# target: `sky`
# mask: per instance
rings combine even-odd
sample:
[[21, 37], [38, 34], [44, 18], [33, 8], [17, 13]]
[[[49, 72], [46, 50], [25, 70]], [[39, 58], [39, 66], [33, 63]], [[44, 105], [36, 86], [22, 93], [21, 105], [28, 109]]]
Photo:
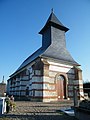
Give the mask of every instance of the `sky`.
[[42, 36], [38, 34], [39, 32], [45, 24], [51, 12], [52, 7], [54, 9], [54, 13], [57, 17], [64, 25], [70, 29], [66, 34], [66, 46], [68, 50], [74, 59], [74, 60], [78, 62], [81, 66], [83, 77], [83, 81], [89, 81], [90, 79], [90, 0], [0, 0], [0, 83], [2, 80], [4, 75], [5, 83], [9, 77], [12, 73], [14, 73], [24, 60], [39, 48], [41, 47], [42, 41]]

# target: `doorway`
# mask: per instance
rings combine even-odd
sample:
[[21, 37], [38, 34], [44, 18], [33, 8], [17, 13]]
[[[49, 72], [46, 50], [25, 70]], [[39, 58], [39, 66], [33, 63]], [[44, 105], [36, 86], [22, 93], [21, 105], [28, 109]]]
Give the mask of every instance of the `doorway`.
[[56, 85], [57, 93], [58, 100], [65, 99], [66, 97], [66, 81], [64, 76], [63, 75], [59, 75], [56, 77], [57, 83]]

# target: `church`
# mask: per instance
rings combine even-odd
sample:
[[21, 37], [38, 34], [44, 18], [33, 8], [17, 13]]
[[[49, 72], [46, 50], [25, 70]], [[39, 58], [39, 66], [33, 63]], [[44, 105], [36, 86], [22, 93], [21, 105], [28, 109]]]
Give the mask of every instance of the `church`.
[[73, 58], [67, 49], [66, 46], [65, 34], [69, 29], [63, 25], [52, 11], [46, 23], [39, 33], [40, 34], [42, 35], [42, 46], [25, 60], [15, 72], [11, 75], [10, 74], [10, 79], [7, 80], [7, 92], [9, 95], [13, 95], [18, 98], [21, 99], [27, 98], [31, 101], [38, 101], [47, 102], [54, 101], [58, 101], [66, 99], [68, 100], [73, 99], [73, 90], [74, 86], [77, 87], [80, 94], [78, 95], [79, 99], [81, 99], [80, 93], [81, 94], [83, 94], [83, 90], [82, 71], [80, 68], [80, 66]]

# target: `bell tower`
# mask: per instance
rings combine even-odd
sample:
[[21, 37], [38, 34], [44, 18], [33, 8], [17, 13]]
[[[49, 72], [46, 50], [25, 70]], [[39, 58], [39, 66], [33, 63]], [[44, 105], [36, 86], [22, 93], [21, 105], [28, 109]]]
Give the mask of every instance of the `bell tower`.
[[46, 50], [45, 51], [42, 55], [42, 56], [49, 57], [61, 60], [62, 61], [69, 62], [73, 64], [78, 64], [78, 63], [74, 61], [74, 60], [66, 48], [66, 45], [65, 34], [69, 29], [62, 24], [58, 19], [53, 12], [54, 11], [52, 11], [45, 25], [41, 30], [39, 33], [40, 34], [42, 34], [42, 50]]

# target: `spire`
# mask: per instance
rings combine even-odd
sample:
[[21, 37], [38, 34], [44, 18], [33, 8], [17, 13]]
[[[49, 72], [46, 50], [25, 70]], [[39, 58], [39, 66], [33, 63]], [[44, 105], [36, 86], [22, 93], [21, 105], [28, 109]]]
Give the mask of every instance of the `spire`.
[[54, 10], [54, 9], [52, 7], [51, 12], [52, 14]]
[[58, 19], [53, 12], [53, 7], [51, 10], [51, 13], [45, 25], [39, 33], [41, 34], [50, 26], [52, 26], [62, 30], [66, 32], [69, 30], [69, 29], [62, 24]]
[[4, 83], [4, 77], [3, 75], [2, 83]]

